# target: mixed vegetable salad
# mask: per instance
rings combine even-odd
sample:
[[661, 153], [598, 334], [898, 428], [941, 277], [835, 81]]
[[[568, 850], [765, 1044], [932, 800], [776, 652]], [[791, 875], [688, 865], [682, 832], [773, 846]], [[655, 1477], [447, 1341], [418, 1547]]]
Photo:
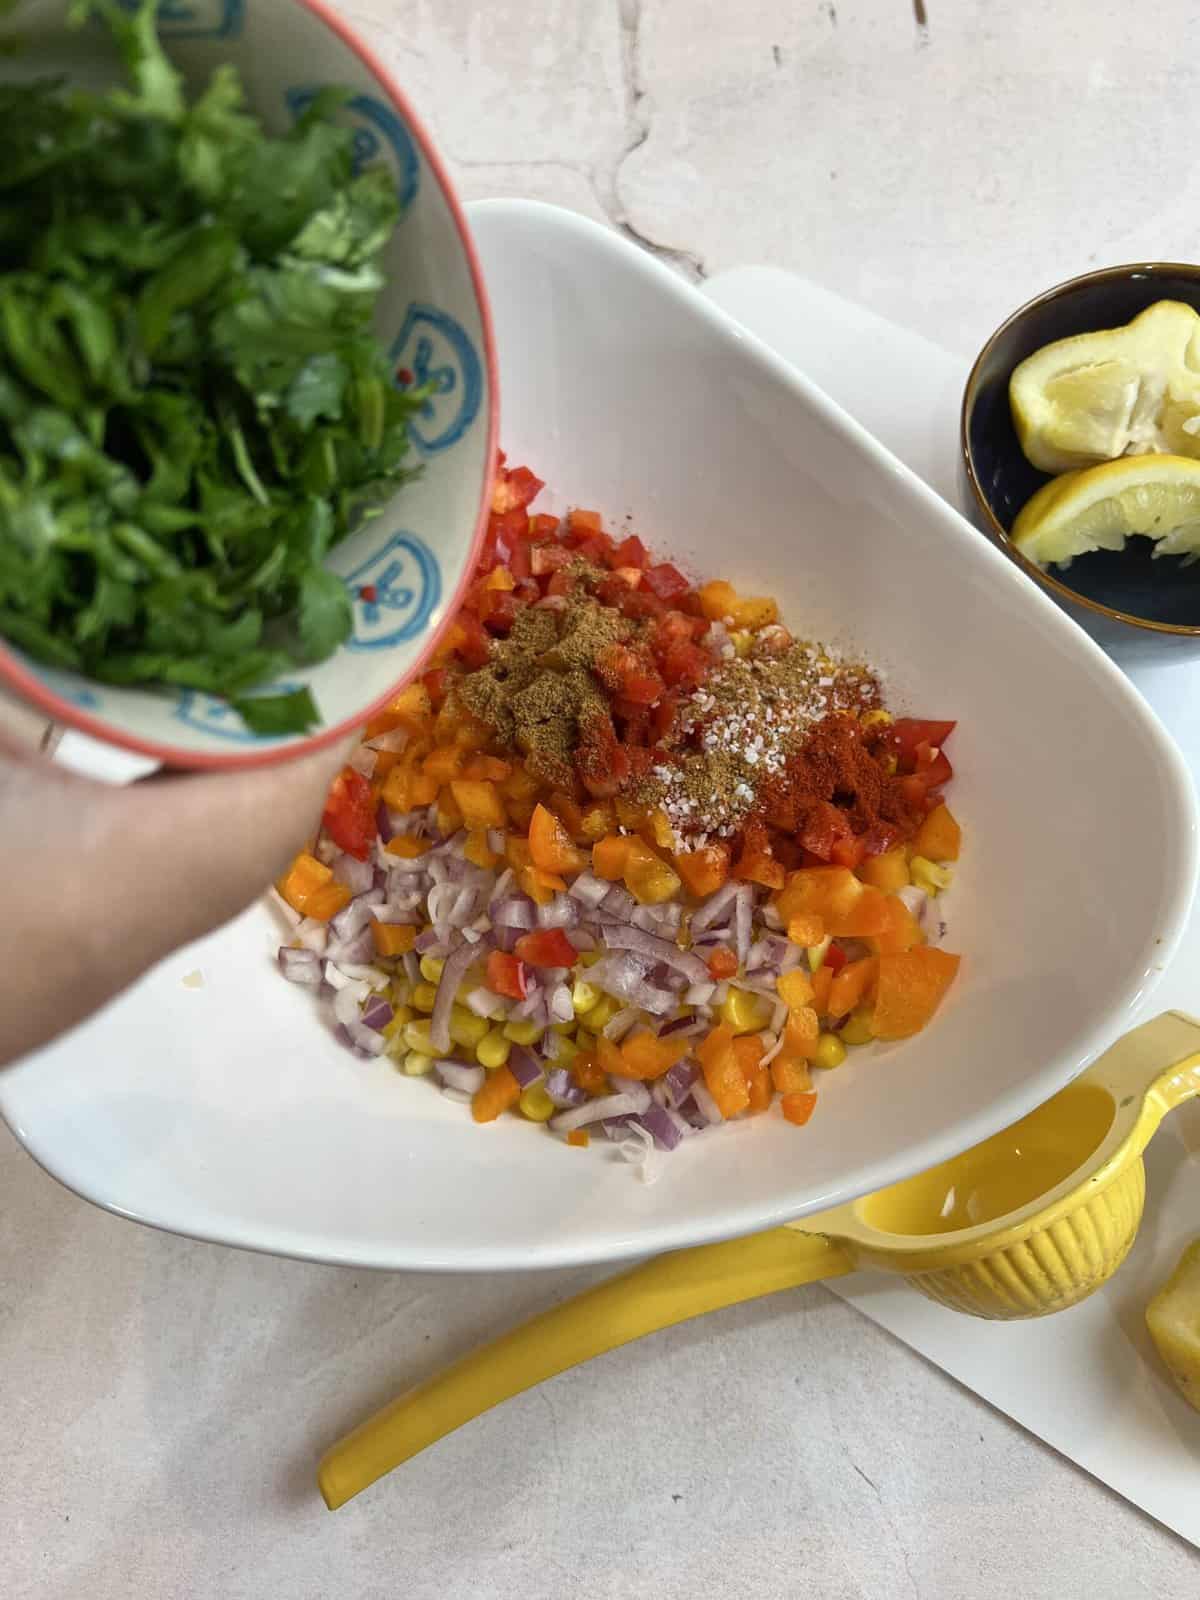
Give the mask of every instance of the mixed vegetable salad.
[[394, 179], [381, 162], [356, 172], [353, 133], [333, 120], [348, 91], [322, 90], [283, 137], [269, 137], [247, 109], [236, 68], [223, 63], [191, 103], [156, 34], [155, 0], [128, 11], [116, 0], [78, 0], [70, 16], [77, 26], [97, 16], [107, 24], [127, 70], [127, 83], [100, 94], [52, 81], [0, 85], [0, 616], [0, 634], [39, 660], [118, 685], [165, 683], [226, 695], [255, 733], [300, 732], [319, 719], [308, 689], [247, 695], [297, 662], [322, 661], [349, 635], [353, 615], [344, 583], [322, 563], [372, 505], [410, 475], [408, 418], [427, 393], [398, 390], [371, 321], [383, 282], [379, 262], [400, 214]]
[[277, 885], [295, 928], [277, 956], [284, 976], [326, 997], [340, 1039], [361, 1056], [390, 1058], [407, 1075], [432, 1077], [482, 1124], [511, 1111], [580, 1146], [600, 1129], [631, 1155], [667, 1149], [724, 1120], [773, 1110], [798, 1127], [813, 1116], [822, 1075], [839, 1067], [850, 1049], [913, 1035], [930, 1020], [955, 977], [960, 958], [943, 950], [939, 901], [960, 851], [960, 829], [941, 795], [953, 773], [944, 749], [955, 724], [891, 717], [872, 670], [791, 636], [770, 597], [744, 597], [720, 579], [695, 587], [673, 563], [654, 561], [640, 538], [606, 533], [597, 513], [574, 509], [563, 519], [530, 510], [542, 482], [500, 457], [485, 548], [471, 591], [433, 665], [366, 728], [364, 741], [329, 793], [319, 834]]

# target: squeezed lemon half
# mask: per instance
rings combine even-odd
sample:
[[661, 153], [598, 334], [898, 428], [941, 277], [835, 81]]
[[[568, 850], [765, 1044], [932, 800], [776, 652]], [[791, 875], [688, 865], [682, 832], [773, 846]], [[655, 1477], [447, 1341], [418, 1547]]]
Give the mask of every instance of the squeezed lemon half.
[[1200, 1237], [1186, 1248], [1172, 1275], [1149, 1303], [1146, 1313], [1147, 1326], [1158, 1351], [1185, 1399], [1200, 1411]]
[[1098, 550], [1121, 550], [1129, 535], [1141, 535], [1155, 541], [1154, 555], [1200, 553], [1200, 460], [1174, 455], [1131, 456], [1061, 475], [1039, 489], [1024, 506], [1012, 526], [1011, 537], [1016, 547], [1038, 566], [1065, 565], [1078, 556]]
[[1123, 327], [1078, 335], [1045, 345], [1017, 367], [1010, 378], [1009, 395], [1014, 424], [1023, 451], [1032, 464], [1048, 473], [1060, 473], [1128, 455], [1163, 453], [1200, 458], [1200, 317], [1189, 305], [1165, 299], [1152, 305]]

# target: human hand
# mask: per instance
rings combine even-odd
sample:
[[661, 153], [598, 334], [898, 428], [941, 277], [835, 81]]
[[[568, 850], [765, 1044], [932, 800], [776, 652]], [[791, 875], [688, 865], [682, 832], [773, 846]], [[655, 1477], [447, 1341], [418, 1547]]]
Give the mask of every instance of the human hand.
[[226, 774], [163, 774], [123, 788], [87, 780], [32, 752], [0, 727], [0, 1062], [10, 1062], [83, 1019], [177, 947], [228, 921], [279, 875], [317, 825], [328, 786], [349, 752], [345, 745], [266, 768]]

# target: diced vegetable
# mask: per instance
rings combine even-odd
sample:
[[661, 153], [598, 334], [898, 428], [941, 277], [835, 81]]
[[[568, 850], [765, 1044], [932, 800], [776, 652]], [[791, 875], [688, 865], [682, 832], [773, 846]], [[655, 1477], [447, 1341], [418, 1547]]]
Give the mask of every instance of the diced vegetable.
[[898, 953], [880, 955], [873, 1023], [876, 1038], [895, 1039], [907, 1037], [919, 1031], [930, 1021], [958, 971], [961, 958], [937, 948], [925, 946]]

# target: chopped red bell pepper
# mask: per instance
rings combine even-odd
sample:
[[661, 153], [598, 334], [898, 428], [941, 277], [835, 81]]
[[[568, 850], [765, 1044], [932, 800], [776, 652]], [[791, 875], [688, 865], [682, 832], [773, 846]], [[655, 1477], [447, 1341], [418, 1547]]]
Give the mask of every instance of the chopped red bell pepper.
[[373, 842], [377, 835], [376, 818], [377, 807], [368, 780], [354, 768], [346, 767], [335, 779], [328, 793], [322, 818], [325, 829], [340, 849], [360, 860], [366, 860]]
[[528, 993], [526, 973], [523, 961], [514, 955], [492, 950], [488, 956], [486, 967], [486, 984], [495, 994], [522, 1001]]
[[697, 688], [704, 680], [713, 665], [713, 660], [706, 651], [694, 643], [681, 640], [669, 646], [662, 658], [662, 672], [668, 684], [684, 688]]
[[519, 960], [534, 966], [545, 967], [571, 967], [576, 963], [578, 953], [561, 928], [536, 930], [521, 937], [515, 945], [515, 954]]
[[690, 586], [687, 580], [673, 564], [664, 562], [649, 567], [645, 570], [643, 580], [647, 587], [661, 599], [670, 601], [685, 593]]
[[631, 567], [645, 569], [649, 561], [649, 554], [643, 542], [636, 536], [629, 536], [615, 546], [609, 558], [609, 565], [614, 568]]

